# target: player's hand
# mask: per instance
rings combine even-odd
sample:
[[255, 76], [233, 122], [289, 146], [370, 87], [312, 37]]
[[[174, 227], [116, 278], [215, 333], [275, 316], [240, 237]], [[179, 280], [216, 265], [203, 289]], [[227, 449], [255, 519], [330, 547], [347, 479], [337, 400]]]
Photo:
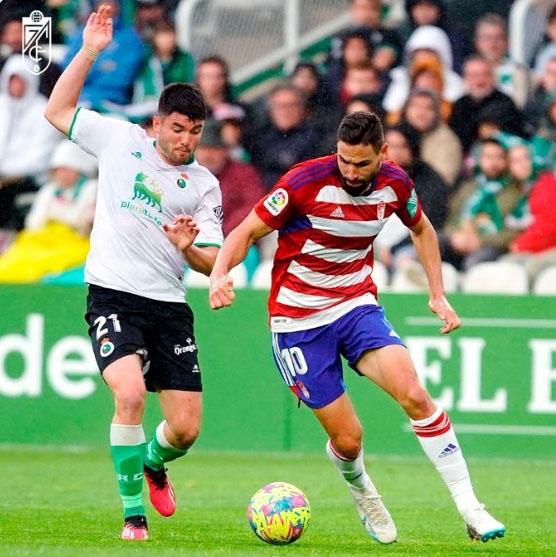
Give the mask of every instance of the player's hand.
[[83, 34], [83, 45], [89, 48], [100, 52], [106, 48], [111, 43], [113, 32], [113, 21], [111, 15], [111, 6], [105, 5], [101, 5], [96, 12], [91, 13], [87, 21]]
[[210, 277], [210, 284], [209, 301], [212, 309], [218, 309], [230, 306], [235, 298], [235, 294], [233, 290], [233, 278], [226, 274], [224, 275], [216, 274], [213, 272]]
[[461, 324], [461, 321], [452, 307], [444, 296], [432, 298], [429, 301], [429, 307], [433, 313], [434, 313], [438, 316], [440, 320], [444, 321], [444, 324], [440, 330], [442, 334], [448, 333], [459, 328]]
[[164, 222], [162, 226], [169, 240], [183, 252], [187, 250], [193, 243], [199, 232], [197, 225], [191, 216], [187, 215], [179, 215], [174, 218], [173, 225], [165, 224]]

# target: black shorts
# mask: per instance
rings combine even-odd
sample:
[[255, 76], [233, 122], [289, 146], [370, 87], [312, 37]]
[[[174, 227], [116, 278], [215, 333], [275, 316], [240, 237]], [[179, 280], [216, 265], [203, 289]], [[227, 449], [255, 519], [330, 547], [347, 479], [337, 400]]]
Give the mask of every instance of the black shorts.
[[195, 341], [193, 312], [187, 303], [166, 302], [149, 299], [129, 293], [109, 289], [89, 284], [86, 319], [95, 357], [101, 373], [113, 362], [127, 355], [138, 354], [142, 358], [145, 381], [147, 390], [153, 392], [163, 390], [202, 391], [201, 373], [198, 361], [198, 349]]

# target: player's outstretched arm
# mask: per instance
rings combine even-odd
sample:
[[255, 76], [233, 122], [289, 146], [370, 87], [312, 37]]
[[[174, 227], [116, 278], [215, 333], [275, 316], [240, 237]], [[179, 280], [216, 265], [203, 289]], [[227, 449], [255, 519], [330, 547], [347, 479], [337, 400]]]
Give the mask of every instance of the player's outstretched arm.
[[64, 134], [68, 135], [77, 105], [80, 93], [88, 73], [99, 53], [106, 48], [111, 41], [113, 32], [110, 6], [101, 5], [97, 12], [93, 12], [89, 17], [83, 33], [83, 46], [64, 71], [58, 80], [50, 96], [45, 112], [46, 119]]
[[445, 297], [441, 266], [441, 260], [438, 243], [437, 235], [428, 218], [424, 214], [418, 224], [411, 228], [411, 236], [418, 256], [427, 276], [430, 294], [429, 307], [444, 323], [440, 331], [443, 333], [448, 333], [460, 327], [461, 321], [458, 316]]
[[212, 309], [218, 309], [231, 305], [235, 296], [233, 289], [233, 280], [228, 274], [230, 270], [244, 260], [251, 245], [264, 236], [270, 233], [273, 229], [264, 223], [257, 215], [253, 209], [248, 216], [229, 234], [218, 254], [210, 279], [209, 301]]

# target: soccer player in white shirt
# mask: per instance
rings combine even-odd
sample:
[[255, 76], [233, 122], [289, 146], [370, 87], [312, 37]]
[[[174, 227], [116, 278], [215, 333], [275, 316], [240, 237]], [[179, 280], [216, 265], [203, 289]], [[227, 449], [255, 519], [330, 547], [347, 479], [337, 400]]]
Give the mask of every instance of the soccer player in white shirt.
[[[195, 161], [194, 152], [200, 140], [207, 108], [199, 90], [188, 84], [172, 84], [163, 90], [153, 122], [156, 139], [149, 138], [139, 126], [105, 117], [77, 106], [81, 88], [98, 54], [110, 44], [112, 37], [111, 6], [103, 5], [89, 17], [83, 36], [83, 46], [59, 79], [48, 102], [45, 116], [57, 129], [98, 158], [99, 170], [97, 206], [85, 274], [89, 289], [86, 317], [95, 356], [104, 380], [113, 393], [116, 408], [110, 430], [111, 451], [124, 510], [123, 539], [140, 540], [149, 538], [142, 496], [143, 476], [149, 485], [151, 502], [160, 514], [170, 517], [175, 511], [174, 492], [166, 474], [165, 463], [185, 455], [198, 436], [202, 411], [202, 386], [191, 310], [186, 302], [182, 282], [185, 265], [209, 276], [222, 241], [221, 220], [221, 196], [217, 178]], [[146, 443], [142, 422], [147, 391], [157, 392], [164, 417], [150, 442]]]

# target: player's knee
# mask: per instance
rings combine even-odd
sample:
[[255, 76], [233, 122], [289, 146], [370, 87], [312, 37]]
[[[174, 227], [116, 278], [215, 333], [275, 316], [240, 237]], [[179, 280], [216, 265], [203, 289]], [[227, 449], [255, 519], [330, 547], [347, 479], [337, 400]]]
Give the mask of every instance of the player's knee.
[[172, 445], [176, 448], [182, 450], [186, 450], [195, 442], [199, 435], [200, 431], [200, 424], [193, 424], [189, 423], [187, 424], [178, 424], [177, 426], [173, 426], [172, 431], [173, 438]]
[[138, 388], [130, 388], [120, 391], [114, 393], [116, 408], [117, 412], [121, 414], [124, 413], [130, 416], [142, 416], [144, 411], [145, 405], [146, 391], [140, 387]]
[[360, 451], [362, 440], [362, 430], [357, 431], [342, 433], [330, 439], [336, 451], [341, 455], [347, 459], [352, 460], [356, 458]]
[[421, 419], [431, 415], [435, 409], [435, 405], [427, 391], [420, 384], [416, 384], [407, 390], [403, 397], [399, 401], [400, 404], [411, 419]]

